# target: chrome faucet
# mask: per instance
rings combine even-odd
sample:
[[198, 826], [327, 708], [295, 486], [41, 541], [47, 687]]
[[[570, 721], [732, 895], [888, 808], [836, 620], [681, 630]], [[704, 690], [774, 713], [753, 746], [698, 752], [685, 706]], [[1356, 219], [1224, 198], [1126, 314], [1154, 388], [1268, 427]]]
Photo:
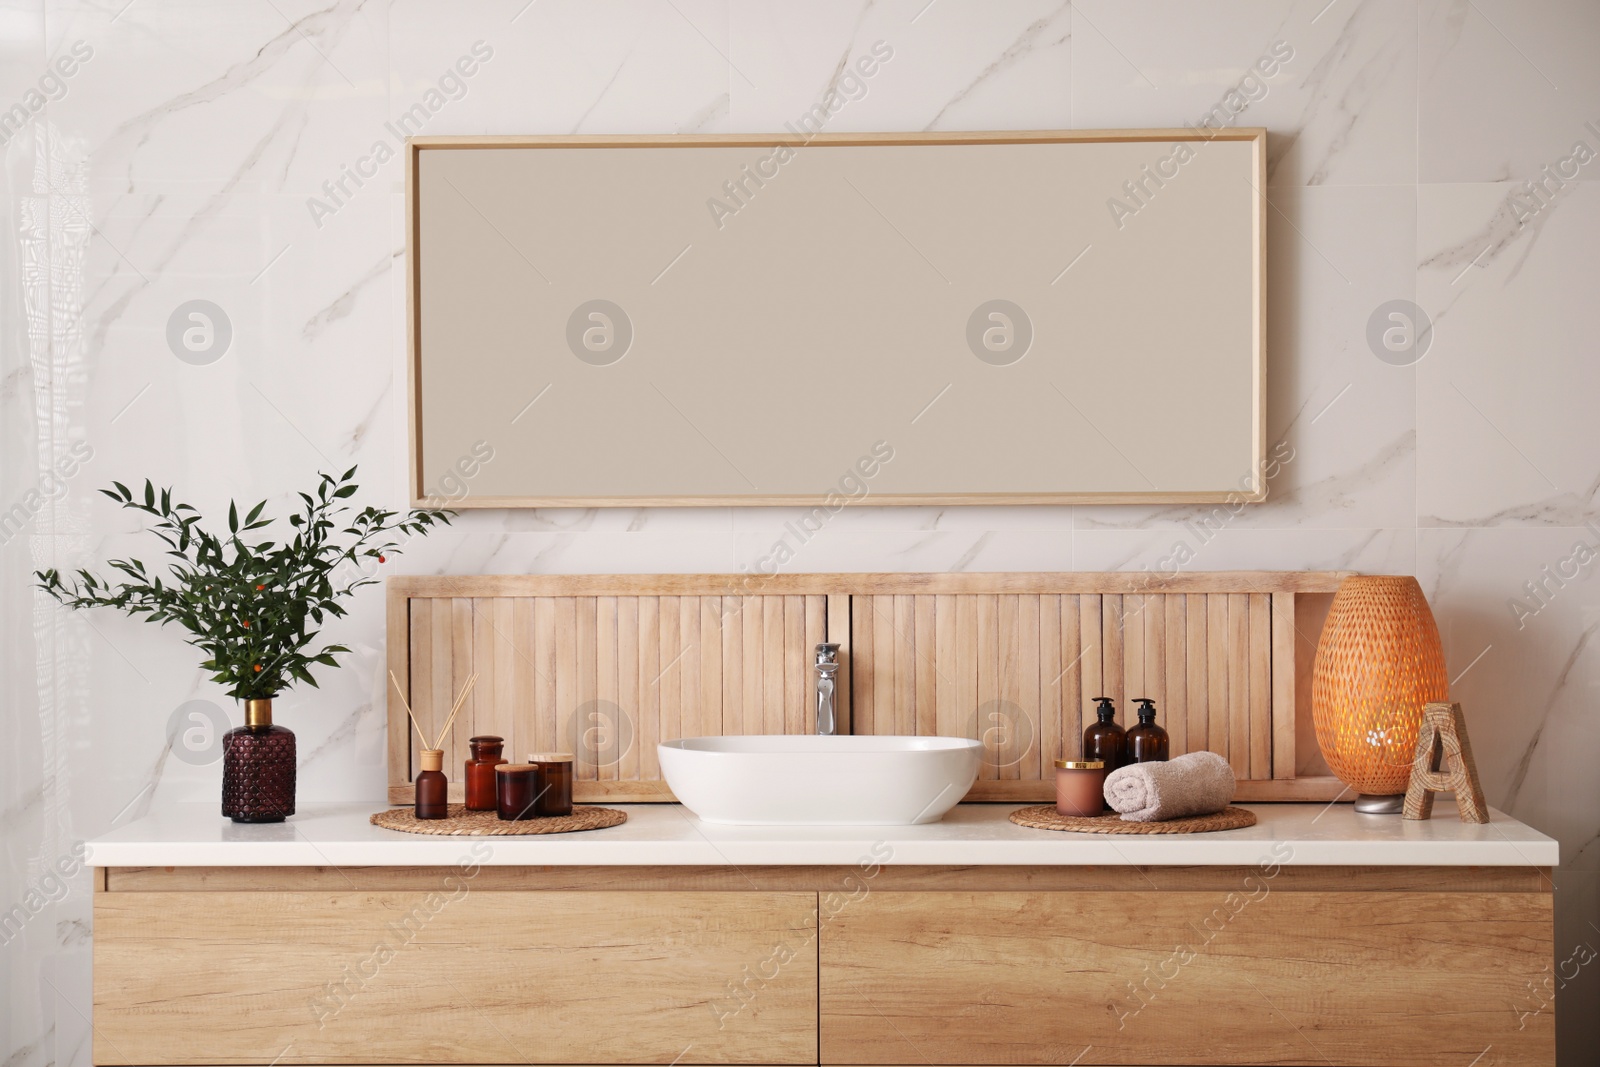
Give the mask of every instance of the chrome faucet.
[[837, 655], [840, 646], [835, 643], [821, 643], [816, 646], [814, 667], [817, 699], [816, 716], [816, 734], [830, 736], [837, 734], [836, 691], [836, 676], [839, 666]]

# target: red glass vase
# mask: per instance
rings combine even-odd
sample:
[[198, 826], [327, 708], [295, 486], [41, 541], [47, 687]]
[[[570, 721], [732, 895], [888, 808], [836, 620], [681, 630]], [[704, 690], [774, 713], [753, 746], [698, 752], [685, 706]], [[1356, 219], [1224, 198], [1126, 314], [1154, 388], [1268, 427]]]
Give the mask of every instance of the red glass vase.
[[273, 724], [271, 718], [271, 698], [245, 700], [245, 725], [229, 731], [223, 738], [223, 759], [222, 814], [239, 823], [263, 823], [280, 822], [295, 812], [296, 758], [295, 736], [289, 729]]

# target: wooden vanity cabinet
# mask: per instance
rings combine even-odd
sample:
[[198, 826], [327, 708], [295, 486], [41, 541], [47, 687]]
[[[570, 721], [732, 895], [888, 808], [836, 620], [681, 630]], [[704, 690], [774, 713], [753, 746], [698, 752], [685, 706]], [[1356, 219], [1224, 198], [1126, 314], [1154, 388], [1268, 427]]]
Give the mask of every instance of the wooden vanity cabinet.
[[1553, 1065], [1554, 1005], [1544, 985], [1554, 953], [1551, 885], [1546, 868], [1260, 868], [898, 867], [861, 877], [854, 868], [484, 868], [465, 886], [441, 868], [118, 868], [107, 871], [95, 904], [95, 1063], [100, 1064], [827, 1064], [1245, 1064], [1413, 1067]]
[[815, 893], [684, 892], [368, 891], [330, 885], [321, 891], [113, 892], [98, 894], [95, 912], [95, 1063], [100, 1064], [590, 1064], [801, 1064], [817, 1062]]
[[1549, 895], [1526, 893], [1400, 892], [1252, 892], [1241, 887], [1233, 902], [1217, 892], [876, 893], [826, 926], [822, 940], [822, 1062], [832, 1064], [1110, 1064], [1503, 1065], [1553, 1065], [1553, 1020], [1537, 1017], [1524, 1027], [1517, 1008], [1536, 1008], [1527, 983], [1549, 963], [1552, 915]]

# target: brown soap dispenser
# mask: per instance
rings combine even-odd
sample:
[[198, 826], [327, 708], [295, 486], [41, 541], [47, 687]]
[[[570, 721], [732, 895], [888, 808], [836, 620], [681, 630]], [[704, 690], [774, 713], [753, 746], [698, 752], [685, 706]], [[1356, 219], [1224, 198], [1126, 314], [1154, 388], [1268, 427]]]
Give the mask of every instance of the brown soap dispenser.
[[1098, 721], [1086, 729], [1083, 738], [1083, 761], [1103, 761], [1105, 773], [1109, 774], [1127, 763], [1127, 735], [1122, 727], [1115, 722], [1116, 709], [1110, 697], [1096, 697]]
[[1146, 698], [1136, 698], [1138, 723], [1126, 732], [1129, 763], [1162, 762], [1169, 760], [1169, 739], [1166, 730], [1155, 723], [1156, 709], [1153, 700]]

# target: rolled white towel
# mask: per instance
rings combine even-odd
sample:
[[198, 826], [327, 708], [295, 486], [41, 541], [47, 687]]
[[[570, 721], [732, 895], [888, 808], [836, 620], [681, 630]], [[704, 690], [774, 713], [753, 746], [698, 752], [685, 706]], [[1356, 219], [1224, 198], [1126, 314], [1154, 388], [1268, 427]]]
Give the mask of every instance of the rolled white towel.
[[1149, 762], [1126, 766], [1108, 774], [1103, 785], [1106, 802], [1126, 821], [1151, 822], [1214, 813], [1227, 807], [1235, 794], [1236, 780], [1228, 761], [1216, 753], [1204, 751], [1187, 754], [1165, 762]]

